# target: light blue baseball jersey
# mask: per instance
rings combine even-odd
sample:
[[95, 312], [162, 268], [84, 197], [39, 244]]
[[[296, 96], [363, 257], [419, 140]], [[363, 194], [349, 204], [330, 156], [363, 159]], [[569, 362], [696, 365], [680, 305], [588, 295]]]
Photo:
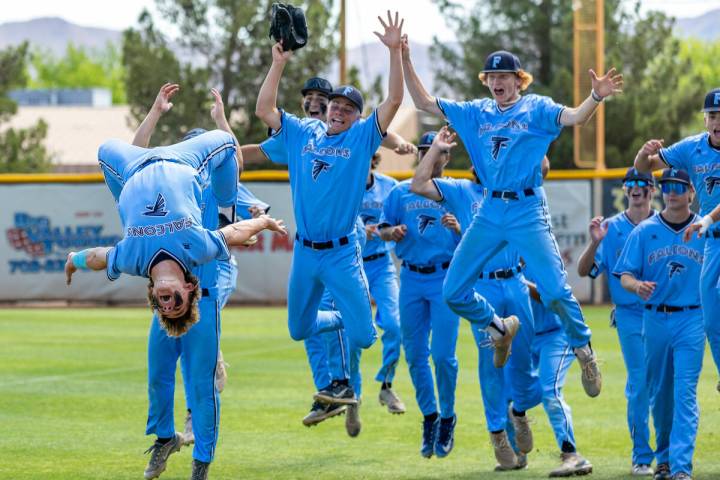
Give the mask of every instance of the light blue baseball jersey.
[[115, 280], [123, 273], [149, 278], [149, 270], [155, 258], [163, 252], [176, 260], [182, 268], [189, 271], [198, 266], [213, 260], [229, 260], [229, 252], [224, 236], [218, 231], [212, 231], [202, 227], [202, 217], [201, 213], [202, 193], [195, 169], [185, 165], [169, 161], [154, 161], [144, 167], [143, 172], [130, 177], [123, 187], [118, 206], [125, 237], [107, 253], [107, 275], [110, 280]]
[[[628, 273], [638, 280], [656, 282], [655, 290], [646, 303], [654, 305], [662, 304], [681, 307], [700, 304], [700, 292], [698, 287], [703, 260], [704, 240], [694, 236], [690, 242], [686, 243], [682, 239], [685, 228], [676, 231], [658, 214], [639, 224], [628, 237], [619, 260], [614, 269], [613, 274], [619, 277], [624, 273]], [[692, 222], [697, 222], [700, 218], [694, 214]]]
[[402, 181], [392, 189], [384, 204], [380, 226], [394, 226], [402, 224], [407, 225], [407, 231], [405, 237], [395, 244], [396, 255], [402, 260], [415, 265], [426, 265], [442, 263], [451, 260], [455, 249], [460, 239], [459, 235], [442, 225], [441, 217], [450, 211], [444, 206], [437, 202], [410, 192], [410, 180]]
[[[371, 186], [365, 190], [360, 211], [360, 217], [365, 224], [378, 224], [382, 216], [384, 201], [389, 195], [393, 187], [398, 184], [398, 181], [388, 176], [373, 171], [373, 182]], [[363, 257], [381, 253], [387, 253], [391, 247], [387, 244], [393, 242], [385, 242], [376, 236], [367, 242], [363, 250]]]
[[317, 120], [302, 119], [282, 111], [281, 128], [275, 133], [286, 146], [290, 181], [297, 232], [301, 237], [314, 241], [324, 241], [338, 238], [353, 233], [365, 189], [365, 182], [369, 169], [372, 155], [380, 145], [384, 135], [380, 128], [376, 110], [368, 117], [357, 121], [346, 131], [333, 135], [327, 134], [327, 125]]
[[270, 205], [260, 200], [246, 187], [242, 183], [238, 183], [238, 188], [236, 206], [236, 216], [242, 219], [251, 219], [252, 215], [249, 211], [249, 207], [256, 206], [262, 209], [267, 213], [270, 209]]
[[[461, 225], [462, 233], [466, 231], [484, 198], [482, 186], [467, 179], [439, 178], [433, 180], [442, 198], [441, 202], [456, 216]], [[520, 262], [520, 257], [518, 253], [509, 247], [505, 247], [500, 252], [490, 259], [484, 268], [484, 271], [494, 271], [500, 269], [507, 269], [516, 267]]]
[[541, 163], [551, 142], [557, 138], [561, 131], [560, 116], [565, 107], [556, 103], [548, 97], [531, 94], [522, 96], [518, 102], [502, 110], [493, 99], [487, 98], [458, 102], [437, 98], [437, 104], [465, 145], [481, 184], [491, 190], [508, 190], [517, 191], [542, 185]]
[[[607, 225], [607, 232], [595, 254], [594, 263], [589, 275], [592, 278], [596, 278], [603, 272], [613, 272], [629, 236], [636, 226], [630, 219], [625, 212], [621, 212], [603, 222]], [[618, 277], [610, 274], [608, 278], [608, 284], [611, 300], [615, 305], [624, 306], [638, 305], [643, 303], [639, 297], [623, 288]], [[657, 214], [653, 209], [649, 218]]]
[[720, 148], [713, 147], [710, 143], [709, 134], [705, 132], [694, 136], [688, 137], [666, 148], [662, 148], [658, 153], [661, 159], [671, 167], [687, 171], [698, 195], [698, 200], [700, 207], [700, 215], [706, 215], [716, 206], [720, 203]]
[[[271, 136], [264, 141], [259, 146], [260, 149], [268, 159], [274, 163], [284, 164], [288, 165], [288, 149], [286, 144], [280, 136], [276, 134], [278, 132], [272, 132]], [[298, 118], [298, 122], [322, 129], [324, 124], [319, 120], [311, 118]]]

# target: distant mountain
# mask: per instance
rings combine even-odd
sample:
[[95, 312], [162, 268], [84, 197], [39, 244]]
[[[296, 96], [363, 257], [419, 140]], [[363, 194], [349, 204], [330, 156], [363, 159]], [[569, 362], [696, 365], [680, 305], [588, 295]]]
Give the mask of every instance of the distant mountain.
[[92, 49], [103, 49], [108, 41], [120, 45], [122, 33], [120, 31], [76, 25], [58, 17], [44, 17], [21, 22], [11, 22], [0, 24], [0, 49], [10, 45], [16, 45], [26, 40], [32, 44], [51, 51], [57, 55], [64, 54], [67, 44], [71, 41], [74, 45]]
[[682, 37], [693, 37], [708, 41], [720, 40], [720, 9], [716, 9], [705, 13], [703, 15], [691, 18], [677, 18], [675, 32]]

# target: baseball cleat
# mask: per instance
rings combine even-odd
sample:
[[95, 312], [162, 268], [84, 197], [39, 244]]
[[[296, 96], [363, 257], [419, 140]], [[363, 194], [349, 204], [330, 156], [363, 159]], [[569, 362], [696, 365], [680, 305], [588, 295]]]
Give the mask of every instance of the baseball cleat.
[[516, 468], [514, 469], [518, 470], [525, 469], [528, 467], [528, 462], [527, 455], [522, 453], [517, 453], [517, 458], [518, 462]]
[[586, 475], [592, 472], [592, 465], [577, 452], [563, 452], [561, 455], [561, 466], [550, 472], [549, 477], [567, 477], [577, 475]]
[[357, 404], [357, 400], [355, 396], [353, 388], [349, 385], [333, 380], [333, 382], [327, 387], [315, 393], [314, 400], [324, 403], [331, 404], [331, 403], [347, 405], [353, 405]]
[[192, 416], [190, 411], [188, 411], [185, 419], [183, 437], [183, 445], [189, 445], [193, 444], [195, 440], [194, 435], [192, 421]]
[[434, 452], [434, 447], [438, 432], [440, 421], [439, 417], [432, 421], [425, 419], [423, 421], [423, 427], [421, 451], [420, 452], [422, 457], [431, 458]]
[[669, 465], [666, 463], [657, 464], [653, 478], [653, 480], [671, 480], [672, 478], [670, 471]]
[[602, 385], [602, 376], [597, 361], [595, 353], [589, 344], [575, 349], [575, 354], [579, 362], [581, 368], [582, 374], [581, 378], [583, 387], [587, 395], [591, 397], [597, 397], [600, 393]]
[[441, 419], [438, 431], [437, 439], [434, 448], [435, 455], [439, 458], [443, 458], [450, 454], [454, 446], [454, 431], [457, 420], [456, 414], [452, 418], [446, 419]]
[[384, 388], [380, 390], [378, 398], [379, 402], [382, 406], [387, 406], [388, 412], [392, 414], [401, 414], [405, 413], [406, 409], [405, 405], [402, 401], [392, 389], [388, 388]]
[[192, 470], [190, 480], [207, 480], [208, 478], [209, 468], [210, 464], [208, 463], [193, 459], [192, 466]]
[[183, 444], [183, 435], [177, 431], [172, 440], [164, 444], [163, 444], [156, 440], [155, 443], [144, 453], [150, 453], [151, 457], [144, 471], [144, 478], [147, 480], [158, 478], [166, 469], [169, 456], [174, 453], [180, 451]]
[[227, 378], [227, 368], [229, 365], [223, 360], [223, 356], [221, 351], [219, 351], [215, 373], [215, 385], [216, 389], [220, 394], [224, 389], [226, 384]]
[[495, 468], [495, 471], [505, 471], [518, 469], [518, 459], [508, 440], [507, 433], [505, 430], [497, 433], [490, 433], [490, 438], [494, 451], [495, 457], [498, 463]]
[[359, 400], [356, 405], [348, 405], [347, 408], [345, 422], [346, 431], [350, 437], [357, 437], [360, 433], [362, 427], [362, 423], [360, 419], [359, 412], [359, 408], [361, 403]]
[[510, 316], [502, 319], [502, 323], [504, 328], [504, 332], [503, 336], [497, 339], [493, 339], [493, 344], [495, 349], [493, 359], [493, 363], [496, 368], [501, 368], [506, 364], [510, 355], [511, 351], [512, 342], [520, 327], [519, 319], [515, 316]]
[[312, 406], [310, 411], [302, 420], [303, 425], [308, 427], [316, 425], [327, 419], [341, 414], [345, 412], [347, 407], [345, 405], [335, 404], [327, 404], [315, 401]]
[[692, 480], [692, 476], [689, 474], [685, 472], [680, 472], [673, 475], [672, 480]]
[[519, 451], [526, 454], [532, 452], [533, 446], [533, 437], [532, 432], [527, 415], [519, 416], [514, 415], [512, 404], [511, 402], [508, 407], [508, 417], [511, 421], [515, 430], [515, 440]]
[[633, 464], [631, 471], [631, 476], [653, 476], [653, 471], [650, 464]]

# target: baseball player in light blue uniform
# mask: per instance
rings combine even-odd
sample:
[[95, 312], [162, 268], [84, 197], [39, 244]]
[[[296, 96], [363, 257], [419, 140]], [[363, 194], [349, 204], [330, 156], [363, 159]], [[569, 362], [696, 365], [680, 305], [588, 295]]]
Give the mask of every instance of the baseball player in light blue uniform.
[[[366, 277], [362, 269], [362, 260], [354, 228], [364, 191], [364, 181], [370, 166], [370, 159], [381, 143], [385, 131], [400, 105], [403, 94], [402, 69], [400, 56], [401, 22], [396, 13], [394, 20], [388, 15], [388, 24], [383, 23], [384, 35], [377, 35], [390, 50], [389, 97], [366, 119], [360, 119], [364, 101], [360, 92], [350, 86], [338, 87], [330, 96], [327, 124], [317, 120], [303, 121], [277, 108], [276, 101], [278, 86], [285, 64], [293, 52], [284, 52], [278, 42], [272, 49], [273, 62], [257, 99], [256, 113], [275, 133], [287, 147], [289, 173], [297, 231], [288, 289], [288, 324], [291, 338], [302, 341], [316, 332], [344, 327], [349, 341], [362, 349], [373, 344], [376, 338]], [[338, 385], [327, 391], [318, 392], [317, 400], [331, 397], [334, 403], [356, 404], [356, 398], [350, 386]], [[325, 287], [331, 294], [339, 310], [317, 311]], [[338, 192], [342, 192], [342, 201], [338, 201]]]
[[628, 201], [628, 209], [606, 220], [602, 216], [592, 219], [589, 229], [591, 241], [578, 259], [578, 273], [582, 276], [589, 276], [594, 279], [604, 272], [608, 272], [607, 281], [614, 308], [611, 314], [611, 324], [616, 327], [627, 372], [625, 395], [627, 399], [627, 422], [633, 445], [632, 450], [632, 474], [638, 476], [652, 475], [651, 465], [654, 458], [653, 451], [649, 443], [650, 434], [648, 425], [649, 409], [649, 400], [646, 386], [645, 361], [642, 334], [643, 305], [639, 297], [623, 289], [617, 276], [611, 275], [629, 235], [640, 222], [656, 214], [650, 207], [654, 191], [654, 182], [651, 174], [638, 172], [634, 167], [629, 167], [623, 180], [623, 189]]
[[[395, 253], [402, 261], [399, 298], [403, 346], [418, 404], [424, 417], [421, 455], [428, 458], [434, 454], [444, 458], [453, 449], [456, 418], [454, 406], [458, 366], [455, 350], [457, 341], [459, 319], [442, 298], [442, 285], [451, 259], [460, 238], [460, 227], [456, 219], [445, 206], [410, 192], [410, 181], [404, 181], [394, 187], [384, 202], [380, 230], [383, 240], [396, 242]], [[428, 357], [432, 356], [435, 372], [434, 380]], [[443, 164], [433, 174], [441, 176]], [[420, 156], [424, 155], [426, 148], [420, 148]], [[438, 416], [438, 398], [440, 407]]]
[[681, 480], [692, 478], [692, 459], [699, 419], [697, 396], [697, 385], [702, 366], [705, 344], [705, 339], [698, 286], [703, 262], [704, 240], [696, 237], [685, 242], [683, 238], [689, 225], [700, 218], [690, 211], [691, 198], [694, 193], [687, 171], [672, 168], [664, 170], [660, 181], [665, 207], [663, 211], [638, 225], [629, 236], [613, 273], [620, 277], [623, 288], [638, 295], [645, 303], [643, 321], [647, 382], [656, 435], [656, 480], [674, 479]]
[[[523, 280], [521, 259], [518, 254], [507, 247], [493, 257], [480, 275], [474, 288], [504, 316], [515, 315], [523, 320], [523, 328], [513, 340], [513, 353], [506, 368], [496, 368], [493, 362], [493, 351], [487, 347], [491, 343], [486, 331], [471, 323], [479, 354], [478, 371], [487, 425], [499, 464], [499, 470], [518, 468], [518, 461], [514, 453], [506, 449], [508, 440], [505, 428], [508, 418], [508, 399], [512, 399], [511, 419], [517, 426], [517, 443], [522, 454], [530, 453], [533, 447], [532, 435], [525, 411], [540, 402], [541, 394], [532, 362], [531, 349], [534, 331], [528, 289]], [[412, 191], [425, 197], [438, 202], [454, 214], [465, 232], [484, 199], [483, 189], [476, 181], [447, 178], [432, 178], [433, 171], [449, 161], [449, 151], [454, 145], [455, 135], [444, 126], [430, 143], [430, 138], [422, 137], [420, 147], [430, 148], [416, 169], [411, 186]], [[510, 392], [506, 392], [506, 379]]]
[[636, 156], [635, 167], [641, 171], [649, 171], [669, 167], [687, 171], [697, 193], [702, 218], [701, 232], [706, 239], [705, 250], [705, 261], [700, 282], [701, 299], [706, 332], [715, 364], [720, 374], [720, 317], [716, 314], [720, 309], [720, 228], [712, 225], [720, 219], [720, 215], [710, 216], [711, 211], [720, 203], [720, 88], [715, 88], [706, 94], [703, 108], [706, 132], [688, 137], [668, 147], [663, 147], [663, 140], [651, 140], [645, 143]]
[[404, 42], [403, 69], [408, 87], [417, 108], [432, 114], [444, 116], [462, 139], [470, 155], [471, 161], [485, 193], [485, 198], [465, 235], [453, 259], [444, 287], [444, 297], [454, 311], [483, 328], [488, 328], [496, 347], [495, 364], [503, 364], [507, 359], [507, 350], [519, 326], [517, 318], [500, 319], [486, 300], [473, 289], [479, 274], [494, 255], [508, 244], [517, 250], [527, 264], [528, 271], [538, 279], [542, 298], [560, 317], [582, 366], [584, 388], [590, 397], [598, 395], [601, 387], [601, 378], [594, 353], [589, 344], [591, 334], [583, 318], [581, 310], [566, 280], [566, 272], [551, 227], [545, 194], [542, 184], [541, 163], [551, 142], [559, 135], [563, 126], [579, 125], [589, 119], [603, 98], [620, 91], [623, 79], [612, 70], [600, 79], [591, 71], [593, 93], [577, 108], [566, 108], [543, 96], [519, 94], [532, 82], [532, 76], [523, 70], [517, 57], [509, 52], [499, 51], [488, 56], [481, 79], [489, 88], [493, 97], [464, 102], [455, 102], [431, 96], [422, 84], [410, 61], [409, 47]]

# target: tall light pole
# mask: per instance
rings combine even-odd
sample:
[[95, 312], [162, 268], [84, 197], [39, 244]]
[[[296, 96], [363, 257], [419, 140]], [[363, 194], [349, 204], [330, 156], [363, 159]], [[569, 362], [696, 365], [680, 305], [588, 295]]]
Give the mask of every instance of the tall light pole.
[[345, 85], [347, 82], [346, 48], [346, 0], [340, 0], [340, 15], [339, 22], [340, 38], [339, 61], [339, 75], [340, 85]]

